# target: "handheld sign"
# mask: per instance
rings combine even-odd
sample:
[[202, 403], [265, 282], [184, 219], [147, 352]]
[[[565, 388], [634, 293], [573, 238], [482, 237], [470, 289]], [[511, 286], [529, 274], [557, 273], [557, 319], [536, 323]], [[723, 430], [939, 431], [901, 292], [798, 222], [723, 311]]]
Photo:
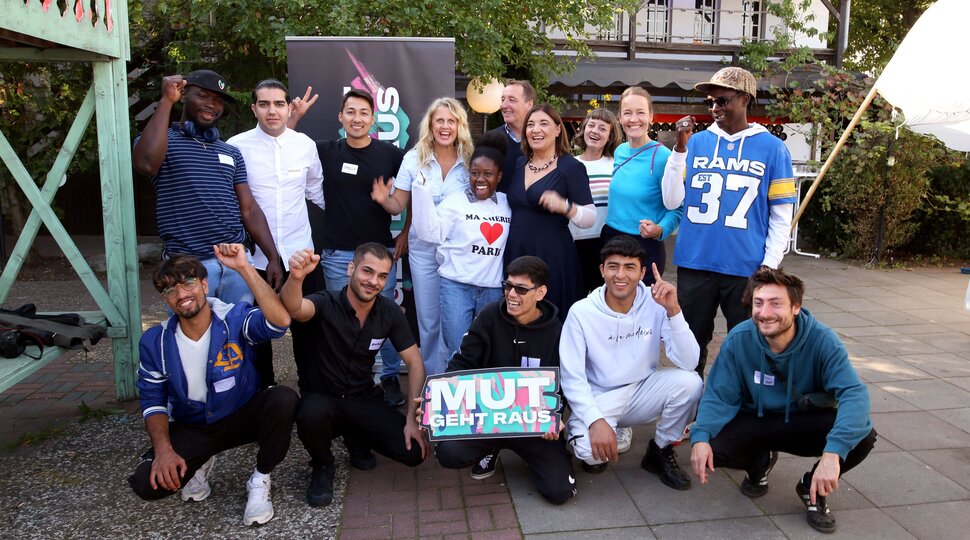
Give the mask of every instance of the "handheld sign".
[[550, 431], [559, 431], [561, 424], [561, 399], [559, 395], [559, 367], [548, 367], [532, 369], [506, 368], [476, 369], [428, 376], [423, 393], [423, 411], [421, 423], [427, 429], [432, 441], [470, 439], [538, 436]]

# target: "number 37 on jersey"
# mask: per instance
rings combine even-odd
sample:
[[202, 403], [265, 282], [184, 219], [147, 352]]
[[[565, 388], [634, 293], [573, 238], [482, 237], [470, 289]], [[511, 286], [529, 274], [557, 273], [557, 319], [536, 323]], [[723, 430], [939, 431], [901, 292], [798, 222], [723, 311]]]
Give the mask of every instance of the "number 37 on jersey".
[[718, 172], [698, 172], [690, 178], [689, 187], [699, 191], [701, 195], [699, 203], [686, 206], [686, 217], [692, 223], [704, 225], [716, 223], [723, 214], [724, 225], [731, 228], [748, 229], [748, 213], [758, 197], [762, 179], [741, 174], [731, 173], [725, 175]]

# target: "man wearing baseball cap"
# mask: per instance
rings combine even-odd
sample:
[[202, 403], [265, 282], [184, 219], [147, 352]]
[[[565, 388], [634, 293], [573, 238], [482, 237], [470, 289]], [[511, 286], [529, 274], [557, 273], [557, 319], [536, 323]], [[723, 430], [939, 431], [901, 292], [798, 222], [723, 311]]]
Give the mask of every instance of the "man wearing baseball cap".
[[728, 331], [749, 317], [749, 312], [741, 303], [748, 278], [762, 265], [778, 269], [788, 240], [794, 204], [796, 200], [791, 157], [783, 142], [760, 125], [748, 122], [747, 111], [755, 100], [757, 85], [752, 73], [738, 67], [726, 67], [715, 73], [710, 81], [696, 84], [694, 88], [708, 96], [704, 101], [714, 121], [709, 128], [692, 136], [695, 125], [693, 117], [687, 116], [677, 121], [678, 138], [672, 154], [667, 163], [662, 185], [664, 204], [669, 209], [685, 206], [673, 260], [678, 269], [677, 290], [684, 316], [700, 346], [700, 358], [696, 371], [703, 377], [708, 345], [712, 338], [715, 317], [719, 305], [726, 319]]
[[[157, 109], [141, 135], [135, 139], [132, 155], [134, 170], [150, 177], [156, 193], [156, 219], [159, 233], [164, 243], [164, 258], [191, 254], [199, 258], [207, 270], [210, 295], [228, 304], [253, 302], [253, 296], [245, 282], [237, 272], [221, 264], [213, 255], [213, 246], [224, 243], [243, 243], [248, 233], [267, 257], [267, 282], [277, 289], [282, 273], [278, 255], [264, 215], [255, 201], [248, 185], [244, 160], [239, 150], [221, 140], [216, 125], [223, 114], [226, 102], [236, 104], [223, 77], [212, 70], [196, 70], [185, 76], [173, 75], [164, 77]], [[172, 109], [177, 101], [183, 104], [180, 121], [168, 125]]]

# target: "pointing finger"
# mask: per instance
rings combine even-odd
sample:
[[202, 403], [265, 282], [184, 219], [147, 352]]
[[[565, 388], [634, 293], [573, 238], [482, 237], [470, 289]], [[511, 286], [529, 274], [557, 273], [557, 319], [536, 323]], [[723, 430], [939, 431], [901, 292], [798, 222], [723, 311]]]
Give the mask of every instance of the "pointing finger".
[[654, 276], [656, 282], [661, 282], [662, 278], [660, 273], [657, 267], [656, 263], [652, 263], [652, 269]]

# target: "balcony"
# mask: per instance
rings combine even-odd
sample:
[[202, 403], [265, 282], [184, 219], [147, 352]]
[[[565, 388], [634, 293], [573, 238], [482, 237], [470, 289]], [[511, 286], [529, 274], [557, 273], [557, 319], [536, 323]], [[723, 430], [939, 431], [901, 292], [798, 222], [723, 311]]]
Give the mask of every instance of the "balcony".
[[[598, 56], [604, 58], [633, 60], [653, 58], [670, 60], [682, 55], [702, 55], [716, 61], [732, 61], [737, 59], [744, 41], [761, 41], [773, 39], [775, 29], [785, 30], [783, 21], [768, 12], [765, 0], [644, 0], [641, 9], [634, 14], [625, 13], [617, 15], [613, 24], [607, 28], [588, 27], [586, 42]], [[829, 18], [842, 19], [829, 0], [815, 0], [804, 16], [815, 16], [808, 24], [821, 31], [827, 30]], [[795, 34], [795, 41], [800, 46], [809, 46], [818, 60], [834, 63], [840, 60], [839, 53], [817, 37]], [[562, 31], [551, 30], [547, 33], [560, 48], [561, 54], [569, 54], [569, 46]], [[778, 56], [787, 55], [783, 50]]]

